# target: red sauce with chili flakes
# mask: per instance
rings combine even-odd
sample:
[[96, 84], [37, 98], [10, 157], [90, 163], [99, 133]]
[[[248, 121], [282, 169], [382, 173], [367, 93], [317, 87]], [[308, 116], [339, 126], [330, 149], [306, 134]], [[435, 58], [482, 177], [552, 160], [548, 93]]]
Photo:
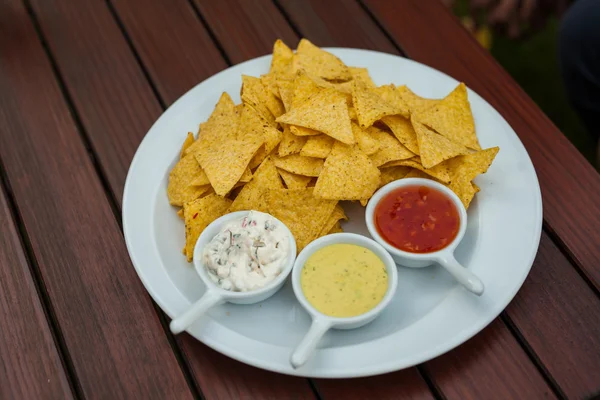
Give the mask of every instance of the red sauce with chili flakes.
[[401, 250], [414, 253], [427, 253], [436, 251], [445, 247], [454, 240], [459, 230], [460, 219], [458, 211], [452, 200], [440, 191], [428, 187], [415, 185], [399, 188], [386, 195], [378, 204], [375, 210], [375, 224], [379, 234], [391, 245]]

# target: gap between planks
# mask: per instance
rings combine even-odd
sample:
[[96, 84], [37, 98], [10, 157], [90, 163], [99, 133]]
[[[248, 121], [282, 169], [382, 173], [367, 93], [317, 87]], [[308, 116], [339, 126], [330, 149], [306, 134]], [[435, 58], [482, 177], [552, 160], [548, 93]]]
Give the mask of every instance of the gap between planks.
[[[51, 51], [38, 19], [29, 0], [23, 0], [24, 5], [31, 20], [39, 40], [43, 48], [62, 96], [69, 111], [81, 140], [88, 153], [89, 158], [98, 177], [121, 233], [123, 233], [120, 207], [114, 193], [111, 189], [104, 170], [98, 161], [97, 153], [88, 137], [56, 61]], [[52, 310], [49, 297], [43, 288], [42, 302], [45, 311], [48, 306], [49, 318], [53, 332], [57, 333], [56, 339], [69, 376], [69, 381], [77, 398], [84, 398], [82, 389], [74, 369], [68, 350], [60, 332], [60, 328]], [[204, 399], [199, 387], [193, 378], [193, 374], [173, 336], [170, 332], [166, 316], [152, 299], [152, 304], [190, 390], [194, 398]], [[35, 260], [27, 235], [21, 220], [15, 217], [17, 222], [21, 238], [27, 244], [25, 248], [28, 260]], [[137, 52], [132, 53], [140, 65], [163, 110], [166, 109], [163, 102], [148, 76], [145, 68], [140, 61]], [[44, 288], [41, 274], [33, 262], [28, 263], [35, 272], [33, 275], [35, 279], [36, 287]], [[114, 14], [111, 5], [107, 5], [129, 46], [131, 47], [130, 39], [123, 31], [120, 21]], [[8, 197], [11, 209], [16, 206], [12, 194]], [[6, 181], [3, 165], [0, 164], [3, 181]]]
[[0, 196], [4, 195], [6, 199], [9, 211], [18, 234], [18, 238], [26, 260], [45, 318], [49, 326], [53, 341], [56, 347], [71, 391], [75, 399], [83, 399], [83, 392], [79, 381], [75, 373], [75, 369], [58, 322], [49, 296], [46, 288], [28, 235], [21, 217], [4, 165], [3, 161], [0, 157]]

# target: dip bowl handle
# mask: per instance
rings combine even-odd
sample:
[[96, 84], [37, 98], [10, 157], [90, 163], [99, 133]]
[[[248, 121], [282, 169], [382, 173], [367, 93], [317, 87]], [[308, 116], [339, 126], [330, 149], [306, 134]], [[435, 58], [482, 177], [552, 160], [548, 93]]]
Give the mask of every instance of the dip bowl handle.
[[207, 289], [204, 295], [198, 300], [187, 310], [182, 314], [172, 320], [170, 324], [170, 329], [173, 334], [178, 334], [182, 332], [186, 329], [210, 308], [216, 305], [224, 303], [226, 300], [223, 296], [215, 290]]
[[459, 263], [451, 252], [446, 252], [436, 258], [436, 261], [443, 267], [461, 284], [469, 291], [480, 297], [484, 291], [484, 284], [477, 276], [464, 267]]
[[300, 343], [294, 350], [289, 361], [295, 370], [305, 364], [315, 349], [318, 343], [325, 333], [333, 326], [331, 321], [321, 317], [315, 317], [312, 322], [310, 329], [305, 335]]

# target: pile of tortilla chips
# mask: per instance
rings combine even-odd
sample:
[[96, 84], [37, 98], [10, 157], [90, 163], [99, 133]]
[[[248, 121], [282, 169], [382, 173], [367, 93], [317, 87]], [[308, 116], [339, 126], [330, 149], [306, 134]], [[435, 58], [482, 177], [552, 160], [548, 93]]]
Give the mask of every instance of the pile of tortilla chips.
[[433, 179], [446, 185], [456, 193], [467, 208], [479, 188], [471, 182], [478, 175], [486, 172], [498, 151], [498, 147], [482, 150], [479, 145], [465, 85], [461, 83], [443, 99], [426, 99], [418, 96], [405, 86], [375, 85], [365, 68], [349, 67], [335, 56], [302, 39], [295, 53], [280, 40], [275, 42], [270, 72], [259, 77], [242, 76], [241, 104], [236, 105], [227, 93], [223, 93], [208, 120], [201, 125], [196, 140], [191, 132], [184, 141], [179, 160], [170, 173], [168, 191], [170, 204], [181, 207], [186, 229], [185, 256], [191, 261], [195, 242], [204, 228], [221, 215], [238, 210], [256, 210], [270, 213], [288, 226], [296, 238], [298, 252], [314, 239], [329, 233], [341, 231], [340, 220], [347, 219], [338, 201], [360, 201], [363, 206], [378, 188], [394, 180], [415, 176]]

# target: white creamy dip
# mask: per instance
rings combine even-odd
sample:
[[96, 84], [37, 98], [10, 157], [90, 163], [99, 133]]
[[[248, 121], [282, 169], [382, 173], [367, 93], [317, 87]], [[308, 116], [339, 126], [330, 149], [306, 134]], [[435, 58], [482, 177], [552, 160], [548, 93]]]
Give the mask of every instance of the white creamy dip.
[[206, 246], [203, 253], [203, 260], [209, 276], [218, 286], [226, 290], [237, 291], [250, 291], [262, 288], [278, 276], [284, 267], [289, 255], [289, 235], [279, 222], [269, 215], [261, 212], [251, 211], [246, 217], [228, 223], [223, 228]]

